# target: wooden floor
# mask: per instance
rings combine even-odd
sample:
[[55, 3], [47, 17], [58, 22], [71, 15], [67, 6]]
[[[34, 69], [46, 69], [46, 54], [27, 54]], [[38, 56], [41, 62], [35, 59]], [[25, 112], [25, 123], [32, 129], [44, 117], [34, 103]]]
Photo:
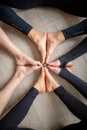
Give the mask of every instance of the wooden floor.
[[[32, 128], [36, 130], [58, 130], [63, 127], [71, 123], [78, 122], [79, 120], [70, 112], [59, 98], [53, 93], [45, 93], [43, 94], [39, 94], [32, 105], [30, 110], [27, 115], [24, 119], [19, 125], [21, 127], [25, 127]], [[37, 8], [29, 10], [24, 11], [22, 10], [16, 10], [17, 13], [24, 19], [34, 27], [38, 29], [39, 31], [44, 32], [50, 32], [48, 31], [54, 32], [63, 29], [79, 22], [84, 18], [82, 18], [67, 14], [60, 10], [54, 8], [48, 7], [42, 8], [44, 7], [39, 7], [41, 8]], [[17, 30], [5, 24], [0, 22], [0, 25], [4, 30], [9, 37], [18, 48], [19, 48], [28, 55], [37, 60], [37, 59], [41, 60], [41, 58], [37, 49], [34, 45], [24, 34]], [[4, 50], [0, 50], [0, 88], [3, 88], [4, 86], [10, 79], [13, 76], [15, 68], [15, 62], [11, 55], [10, 55]], [[3, 113], [3, 117], [17, 102], [19, 102], [21, 99], [25, 94], [33, 85], [40, 73], [40, 71], [37, 71], [33, 73], [22, 82], [18, 87], [14, 93], [6, 108]], [[64, 54], [70, 50], [78, 44], [85, 36], [84, 34], [84, 36], [76, 37], [65, 41], [57, 47], [55, 51], [50, 60], [51, 61], [55, 60], [55, 59]], [[74, 61], [74, 66], [73, 68], [76, 75], [85, 81], [87, 81], [87, 54], [85, 54]], [[60, 83], [70, 92], [86, 104], [87, 104], [87, 102], [85, 98], [69, 83], [65, 80], [59, 77], [52, 73], [53, 76], [55, 77], [56, 81]]]

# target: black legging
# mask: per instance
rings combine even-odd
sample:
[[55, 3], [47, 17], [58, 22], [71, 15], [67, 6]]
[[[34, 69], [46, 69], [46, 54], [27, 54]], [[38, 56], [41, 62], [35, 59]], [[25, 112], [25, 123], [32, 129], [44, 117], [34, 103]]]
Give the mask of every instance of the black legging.
[[[19, 129], [24, 130], [33, 130], [29, 128], [19, 128], [17, 127], [19, 123], [23, 120], [30, 108], [32, 104], [39, 92], [34, 88], [32, 88], [24, 97], [9, 113], [0, 121], [0, 130], [21, 130]], [[71, 128], [77, 128], [81, 128], [85, 130], [87, 127], [87, 106], [83, 103], [68, 92], [62, 87], [64, 86], [61, 86], [54, 90], [54, 91], [60, 98], [68, 108], [75, 116], [81, 120], [81, 122], [79, 123], [68, 126], [66, 126], [70, 128], [69, 130], [71, 130]], [[82, 88], [84, 89], [83, 85]], [[64, 130], [65, 128], [66, 128], [65, 126]], [[67, 130], [69, 129], [66, 129]]]
[[[0, 130], [19, 130], [17, 127], [22, 120], [23, 120], [30, 108], [34, 100], [38, 94], [39, 92], [34, 88], [32, 88], [24, 97], [10, 112], [0, 121]], [[31, 130], [33, 129], [23, 128], [25, 129], [21, 128], [19, 129], [26, 130]]]
[[80, 43], [74, 48], [59, 58], [59, 59], [61, 63], [61, 67], [62, 65], [61, 70], [61, 71], [59, 75], [63, 78], [70, 82], [73, 86], [74, 87], [87, 99], [87, 82], [84, 81], [79, 78], [67, 70], [64, 66], [69, 62], [76, 59], [77, 58], [86, 53], [87, 53], [87, 36], [85, 39], [80, 42], [82, 43]]
[[[72, 124], [67, 126], [62, 129], [63, 130], [75, 130], [73, 129], [78, 130], [87, 130], [87, 106], [84, 104], [79, 100], [71, 94], [66, 90], [65, 89], [63, 86], [60, 86], [60, 87], [54, 90], [54, 91], [57, 95], [57, 96], [61, 97], [60, 98], [67, 107], [75, 116], [81, 120], [79, 123]], [[83, 86], [82, 87], [84, 90]]]
[[63, 10], [68, 13], [79, 16], [83, 17], [87, 17], [87, 13], [85, 12], [87, 12], [85, 6], [86, 4], [84, 0], [84, 2], [79, 0], [63, 0], [65, 1], [59, 0], [39, 0], [41, 1], [37, 0], [11, 0], [13, 1], [9, 0], [0, 0], [0, 20], [16, 28], [21, 31], [27, 35], [28, 33], [32, 28], [32, 26], [25, 21], [13, 11], [11, 7], [21, 9], [28, 9], [41, 6], [50, 6], [55, 7], [59, 9]]

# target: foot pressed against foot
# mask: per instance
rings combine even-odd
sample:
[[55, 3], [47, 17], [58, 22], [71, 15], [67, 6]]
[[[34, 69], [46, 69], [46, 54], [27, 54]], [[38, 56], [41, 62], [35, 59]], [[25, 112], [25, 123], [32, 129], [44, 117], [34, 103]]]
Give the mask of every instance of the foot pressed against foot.
[[[50, 66], [58, 67], [61, 66], [61, 63], [59, 59], [58, 59], [55, 61], [47, 64]], [[68, 66], [72, 66], [73, 64], [72, 60], [71, 62], [69, 62], [65, 65]]]
[[50, 57], [56, 48], [58, 44], [65, 40], [64, 36], [62, 32], [54, 32], [52, 33], [53, 32], [47, 34], [47, 48], [46, 52], [47, 50], [46, 59], [46, 63], [48, 63], [50, 58]]
[[46, 92], [45, 81], [45, 73], [43, 67], [41, 73], [39, 77], [34, 85], [34, 89], [35, 88], [41, 93]]
[[33, 28], [29, 33], [28, 36], [36, 45], [41, 55], [42, 59], [42, 63], [46, 62], [45, 61], [46, 53], [46, 41], [47, 35], [48, 34], [39, 32]]
[[40, 68], [40, 66], [17, 66], [16, 71], [17, 71], [17, 75], [20, 77], [21, 76], [25, 78], [25, 77], [29, 75], [36, 70]]
[[46, 67], [45, 69], [46, 81], [46, 88], [48, 92], [53, 92], [55, 88], [56, 89], [59, 85], [54, 79]]
[[52, 66], [48, 65], [47, 68], [52, 71], [56, 74], [58, 75], [60, 73], [61, 69], [60, 67]]
[[15, 57], [16, 61], [16, 64], [19, 65], [36, 65], [41, 66], [41, 63], [40, 62], [35, 60], [28, 56], [22, 53], [20, 54], [19, 55]]

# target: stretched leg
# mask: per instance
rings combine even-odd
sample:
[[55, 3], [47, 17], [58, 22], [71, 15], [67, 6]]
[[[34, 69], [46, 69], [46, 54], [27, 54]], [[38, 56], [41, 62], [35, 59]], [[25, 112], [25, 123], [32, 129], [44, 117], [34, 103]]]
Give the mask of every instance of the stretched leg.
[[69, 52], [62, 56], [58, 59], [60, 62], [61, 67], [62, 66], [66, 66], [67, 63], [77, 58], [86, 53], [87, 53], [87, 36], [83, 41], [70, 51]]
[[17, 126], [23, 119], [26, 115], [30, 108], [34, 100], [39, 93], [40, 91], [40, 93], [45, 92], [45, 76], [44, 71], [43, 69], [38, 79], [34, 85], [33, 89], [32, 87], [31, 89], [24, 97], [10, 112], [0, 121], [0, 127], [4, 129], [5, 128], [17, 127]]
[[79, 36], [85, 34], [87, 34], [87, 19], [85, 19], [79, 23], [75, 25], [71, 25], [73, 26], [67, 28], [63, 30], [62, 31], [63, 34], [65, 38], [66, 39], [64, 40], [69, 39], [73, 37]]
[[23, 79], [28, 75], [34, 71], [35, 70], [41, 67], [36, 66], [28, 67], [29, 66], [26, 67], [22, 66], [18, 66], [14, 75], [7, 85], [2, 89], [0, 91], [0, 116], [1, 114], [8, 102], [12, 96], [12, 94], [13, 94], [15, 90]]
[[73, 87], [75, 87], [87, 100], [87, 83], [78, 77], [73, 74], [72, 73], [71, 67], [61, 68], [56, 67], [48, 66], [48, 68], [58, 75], [59, 75], [63, 78], [65, 79], [73, 85]]
[[15, 11], [8, 6], [3, 4], [0, 4], [0, 20], [7, 24], [12, 26], [23, 32], [23, 33], [27, 35], [28, 33], [32, 28], [32, 26], [30, 25], [19, 16], [15, 13]]
[[71, 112], [78, 118], [84, 122], [87, 128], [87, 106], [71, 94], [65, 90], [65, 88], [57, 83], [46, 68], [45, 67], [46, 79], [46, 85], [49, 91], [49, 87], [50, 87], [52, 92], [53, 90], [57, 95], [57, 96], [61, 97], [60, 98]]
[[87, 99], [87, 83], [76, 76], [70, 72], [65, 68], [61, 68], [61, 70], [59, 74], [60, 76], [70, 82], [73, 86], [74, 87]]
[[8, 37], [2, 29], [0, 27], [0, 45], [6, 49], [6, 50], [12, 54], [16, 61], [17, 65], [30, 65], [28, 64], [33, 65], [40, 65], [40, 62], [34, 60], [30, 57], [26, 55], [13, 44], [13, 43]]
[[80, 42], [82, 43], [80, 43], [74, 48], [62, 56], [58, 58], [59, 59], [53, 62], [48, 64], [48, 65], [53, 66], [57, 66], [55, 67], [62, 66], [68, 66], [68, 63], [73, 60], [86, 53], [87, 51], [87, 36], [85, 39]]
[[13, 27], [17, 28], [18, 30], [22, 32], [26, 35], [27, 35], [27, 37], [33, 41], [37, 47], [40, 53], [42, 58], [42, 62], [44, 62], [46, 53], [46, 33], [40, 32], [35, 29], [29, 24], [25, 21], [13, 11], [10, 7], [6, 5], [0, 4], [0, 20]]
[[32, 88], [25, 96], [11, 111], [0, 121], [0, 124], [1, 128], [6, 128], [17, 127], [17, 126], [23, 119], [27, 113], [30, 108], [30, 107], [32, 104], [34, 100], [38, 94], [39, 92], [36, 90], [38, 89]]
[[86, 121], [87, 123], [87, 106], [83, 103], [68, 92], [67, 93], [67, 89], [66, 91], [63, 86], [61, 86], [57, 88], [53, 91], [60, 97], [60, 98], [72, 113], [81, 120]]
[[54, 51], [58, 45], [60, 43], [67, 39], [81, 35], [86, 34], [87, 34], [87, 19], [84, 20], [77, 24], [67, 28], [58, 32], [50, 33], [48, 33], [47, 40], [47, 59], [46, 57], [47, 62], [48, 62], [51, 55]]

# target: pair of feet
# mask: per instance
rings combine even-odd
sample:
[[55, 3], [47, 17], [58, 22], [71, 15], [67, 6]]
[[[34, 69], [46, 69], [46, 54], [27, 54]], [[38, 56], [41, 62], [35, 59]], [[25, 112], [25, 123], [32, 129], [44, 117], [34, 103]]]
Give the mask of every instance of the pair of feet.
[[28, 36], [36, 45], [41, 55], [42, 59], [42, 63], [48, 63], [50, 58], [50, 57], [56, 48], [58, 44], [65, 40], [63, 33], [61, 31], [59, 32], [49, 33], [51, 32], [47, 33], [41, 33], [36, 30], [34, 28], [29, 32]]
[[[42, 93], [45, 92], [52, 92], [57, 88], [60, 86], [59, 83], [58, 84], [50, 73], [48, 69], [50, 67], [45, 68], [47, 67], [43, 67], [40, 75], [38, 79], [34, 85], [34, 86], [38, 91]], [[61, 70], [62, 69], [57, 67], [57, 71], [56, 72], [54, 68], [53, 70], [51, 69], [49, 69], [56, 73], [58, 75], [60, 72]], [[70, 67], [66, 67], [66, 69], [72, 73], [72, 68]]]

